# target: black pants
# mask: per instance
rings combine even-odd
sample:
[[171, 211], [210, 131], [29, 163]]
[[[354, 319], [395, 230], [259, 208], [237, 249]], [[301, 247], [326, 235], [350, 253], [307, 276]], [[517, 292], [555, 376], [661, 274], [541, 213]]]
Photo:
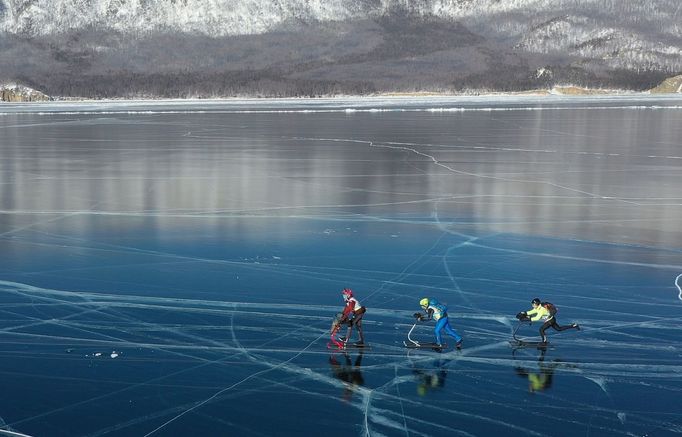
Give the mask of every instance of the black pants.
[[576, 329], [575, 325], [570, 325], [562, 326], [558, 325], [555, 318], [551, 316], [551, 318], [544, 322], [542, 326], [540, 327], [539, 331], [543, 342], [547, 342], [547, 338], [545, 332], [550, 326], [557, 331], [563, 331], [569, 329]]
[[351, 340], [352, 328], [354, 324], [358, 332], [359, 339], [361, 343], [364, 343], [364, 336], [362, 328], [362, 319], [366, 310], [363, 306], [363, 308], [357, 312], [355, 312], [353, 318], [348, 321], [348, 328], [346, 336], [346, 342]]

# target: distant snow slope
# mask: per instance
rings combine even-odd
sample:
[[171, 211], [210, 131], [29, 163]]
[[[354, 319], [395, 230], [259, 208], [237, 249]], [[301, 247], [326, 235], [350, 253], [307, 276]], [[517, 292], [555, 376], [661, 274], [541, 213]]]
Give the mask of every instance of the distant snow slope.
[[113, 29], [124, 32], [142, 32], [168, 30], [217, 36], [255, 34], [267, 32], [285, 23], [338, 21], [380, 16], [398, 11], [460, 20], [476, 25], [487, 23], [491, 29], [504, 33], [517, 32], [535, 20], [548, 16], [549, 21], [536, 23], [534, 31], [541, 37], [549, 32], [566, 30], [566, 25], [603, 20], [619, 24], [629, 31], [637, 33], [646, 28], [664, 34], [680, 34], [682, 17], [679, 0], [548, 0], [276, 0], [0, 0], [0, 31], [36, 35], [45, 35], [93, 26]]
[[[81, 95], [114, 96], [130, 87], [140, 92], [173, 96], [167, 89], [182, 89], [193, 95], [193, 85], [209, 96], [261, 92], [265, 95], [315, 95], [333, 92], [354, 94], [381, 91], [480, 89], [510, 90], [544, 88], [566, 83], [597, 87], [648, 89], [667, 77], [682, 73], [682, 0], [193, 0], [0, 0], [0, 80], [24, 80], [55, 95]], [[173, 75], [163, 79], [149, 74]]]

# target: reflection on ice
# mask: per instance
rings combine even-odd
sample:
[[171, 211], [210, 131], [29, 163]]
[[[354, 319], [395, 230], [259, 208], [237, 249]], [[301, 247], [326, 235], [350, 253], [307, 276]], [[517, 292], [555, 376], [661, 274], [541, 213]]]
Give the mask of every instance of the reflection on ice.
[[[269, 435], [313, 434], [326, 429], [349, 435], [547, 435], [550, 429], [569, 435], [680, 435], [678, 400], [682, 392], [679, 301], [671, 293], [672, 278], [682, 300], [681, 228], [679, 100], [632, 99], [485, 101], [476, 98], [464, 101], [278, 102], [192, 102], [187, 107], [170, 102], [61, 106], [3, 107], [0, 173], [0, 371], [5, 396], [0, 397], [0, 435], [15, 432], [52, 436]], [[403, 344], [420, 297], [434, 295], [447, 304], [452, 323], [465, 340], [463, 351], [406, 350]], [[514, 350], [509, 345], [515, 325], [513, 315], [538, 294], [560, 307], [560, 319], [579, 322], [584, 331], [550, 335], [551, 348]], [[328, 349], [329, 321], [338, 310], [341, 288], [358, 289], [368, 310], [362, 324], [371, 349], [331, 354]], [[543, 429], [528, 429], [528, 423], [543, 423]]]
[[342, 354], [334, 353], [330, 354], [329, 361], [333, 376], [344, 382], [345, 387], [342, 398], [348, 402], [357, 388], [364, 385], [364, 380], [361, 369], [364, 350], [359, 350], [356, 355], [355, 359], [351, 360], [350, 353], [344, 351]]
[[428, 364], [429, 368], [425, 362], [422, 366], [415, 365], [412, 371], [415, 377], [416, 385], [416, 391], [419, 396], [425, 396], [431, 392], [443, 388], [445, 385], [446, 379], [448, 375], [447, 366], [451, 360], [446, 360], [439, 358]]

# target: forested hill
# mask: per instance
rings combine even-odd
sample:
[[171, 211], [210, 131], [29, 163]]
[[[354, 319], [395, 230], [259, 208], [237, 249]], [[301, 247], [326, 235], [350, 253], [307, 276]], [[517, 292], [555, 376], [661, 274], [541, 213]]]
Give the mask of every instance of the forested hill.
[[478, 91], [510, 91], [550, 87], [559, 84], [639, 90], [653, 87], [666, 77], [682, 73], [682, 2], [676, 0], [423, 0], [0, 0], [0, 81], [22, 83], [51, 95], [94, 97], [216, 97], [253, 95], [284, 96], [426, 91], [445, 92]]

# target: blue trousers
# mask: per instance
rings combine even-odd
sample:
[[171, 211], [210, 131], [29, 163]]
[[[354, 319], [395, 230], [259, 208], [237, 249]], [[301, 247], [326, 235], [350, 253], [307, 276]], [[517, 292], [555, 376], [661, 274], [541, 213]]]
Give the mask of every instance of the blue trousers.
[[454, 338], [458, 342], [462, 340], [462, 338], [450, 325], [447, 316], [438, 320], [436, 323], [435, 329], [436, 343], [442, 344], [441, 331], [445, 328], [446, 333]]

